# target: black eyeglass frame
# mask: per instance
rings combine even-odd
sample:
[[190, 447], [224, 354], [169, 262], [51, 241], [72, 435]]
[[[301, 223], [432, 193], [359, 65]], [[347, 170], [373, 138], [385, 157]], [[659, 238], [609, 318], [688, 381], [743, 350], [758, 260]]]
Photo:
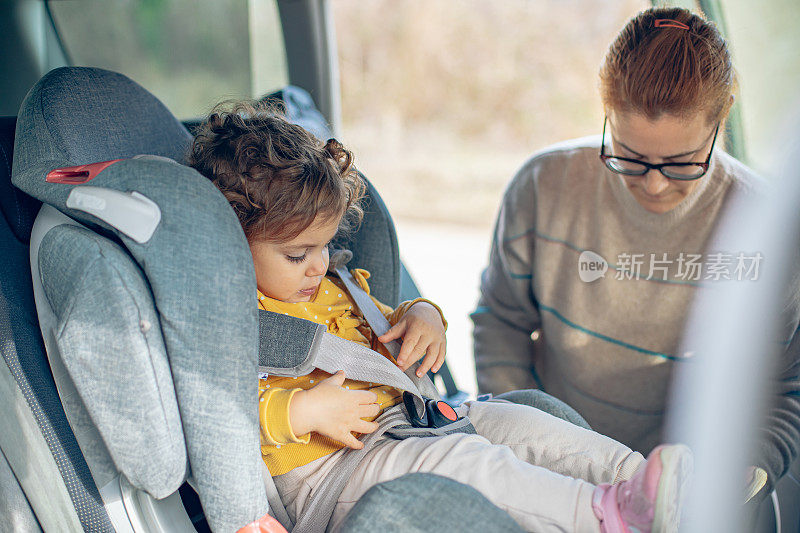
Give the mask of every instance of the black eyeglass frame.
[[[607, 122], [607, 115], [604, 119], [603, 131], [599, 156], [607, 168], [616, 173], [625, 175], [638, 176], [644, 175], [651, 169], [657, 170], [668, 179], [679, 181], [693, 181], [701, 178], [708, 172], [711, 157], [720, 126], [719, 122], [715, 129], [713, 138], [711, 148], [705, 162], [701, 163], [697, 162], [674, 162], [654, 164], [635, 159], [605, 154], [605, 134]], [[668, 166], [672, 167], [677, 166], [697, 166], [703, 168], [703, 172], [697, 176], [687, 177], [678, 177], [665, 173], [663, 168]], [[642, 171], [623, 171], [613, 167], [608, 163], [611, 158], [641, 165], [645, 167]]]

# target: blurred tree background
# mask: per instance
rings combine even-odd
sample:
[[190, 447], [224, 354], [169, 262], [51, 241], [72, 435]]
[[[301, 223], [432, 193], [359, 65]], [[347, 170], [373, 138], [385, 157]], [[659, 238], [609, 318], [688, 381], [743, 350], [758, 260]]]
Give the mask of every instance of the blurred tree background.
[[742, 105], [746, 151], [746, 163], [762, 173], [769, 178], [775, 161], [790, 144], [786, 137], [786, 129], [800, 109], [800, 2], [796, 0], [770, 0], [766, 2], [749, 2], [745, 0], [724, 0], [722, 4], [728, 32], [728, 38], [739, 80], [739, 100]]
[[597, 72], [608, 44], [630, 16], [650, 4], [640, 0], [508, 0], [488, 2], [484, 0], [333, 0], [340, 68], [344, 141], [355, 151], [357, 164], [378, 186], [395, 217], [433, 220], [489, 228], [504, 188], [516, 169], [536, 150], [565, 139], [601, 133], [603, 115], [597, 89]]

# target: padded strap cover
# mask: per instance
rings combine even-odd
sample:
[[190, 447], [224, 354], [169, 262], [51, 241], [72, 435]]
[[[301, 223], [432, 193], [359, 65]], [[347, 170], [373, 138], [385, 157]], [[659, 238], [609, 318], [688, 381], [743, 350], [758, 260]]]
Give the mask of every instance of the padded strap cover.
[[322, 337], [326, 331], [325, 327], [311, 321], [258, 309], [259, 325], [259, 372], [264, 372], [272, 375], [291, 376], [297, 376], [306, 375], [314, 369], [314, 357]]

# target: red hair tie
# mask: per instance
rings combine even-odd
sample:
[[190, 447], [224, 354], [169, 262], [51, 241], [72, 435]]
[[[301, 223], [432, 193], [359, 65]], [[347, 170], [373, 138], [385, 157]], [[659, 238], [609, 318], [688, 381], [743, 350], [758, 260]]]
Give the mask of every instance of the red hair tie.
[[670, 19], [656, 19], [655, 22], [654, 27], [658, 28], [663, 27], [677, 28], [678, 29], [690, 30], [689, 26], [681, 22]]

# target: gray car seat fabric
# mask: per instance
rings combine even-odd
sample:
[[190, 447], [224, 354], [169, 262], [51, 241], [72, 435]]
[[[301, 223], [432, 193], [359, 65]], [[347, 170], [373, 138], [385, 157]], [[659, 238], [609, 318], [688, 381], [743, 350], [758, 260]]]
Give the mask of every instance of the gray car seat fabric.
[[495, 398], [509, 401], [515, 403], [529, 406], [540, 410], [584, 428], [591, 430], [591, 428], [587, 421], [576, 411], [566, 403], [538, 389], [529, 389], [527, 390], [516, 390], [500, 394]]
[[[44, 291], [58, 320], [55, 341], [79, 397], [61, 397], [85, 454], [95, 453], [91, 464], [95, 482], [102, 487], [121, 471], [132, 485], [159, 499], [169, 496], [182, 484], [186, 473], [186, 452], [169, 365], [152, 297], [140, 271], [120, 246], [86, 229], [70, 225], [59, 225], [46, 234], [39, 248], [39, 269]], [[95, 432], [95, 427], [104, 442], [87, 441]], [[81, 420], [84, 409], [91, 420]], [[106, 449], [114, 463], [107, 461]]]
[[[85, 224], [114, 234], [147, 275], [157, 307], [178, 401], [191, 469], [208, 522], [215, 531], [231, 531], [264, 515], [268, 508], [261, 477], [255, 379], [258, 341], [257, 307], [240, 305], [253, 299], [254, 276], [252, 260], [234, 213], [214, 185], [188, 167], [156, 158], [127, 159], [113, 164], [92, 179], [90, 186], [125, 193], [135, 190], [157, 206], [160, 220], [150, 238], [140, 243], [91, 215], [66, 206], [69, 195], [82, 185], [47, 183], [44, 178], [51, 169], [133, 156], [142, 152], [181, 159], [190, 137], [164, 106], [144, 89], [123, 76], [98, 69], [61, 68], [50, 72], [31, 90], [21, 107], [13, 168], [14, 185]], [[174, 127], [172, 134], [154, 134]], [[199, 265], [195, 257], [207, 259]]]
[[[11, 186], [11, 161], [15, 119], [3, 116], [0, 120], [0, 200], [3, 216], [0, 220], [0, 320], [0, 353], [3, 359], [0, 380], [5, 388], [3, 408], [12, 412], [3, 414], [4, 431], [0, 431], [0, 445], [18, 483], [26, 492], [30, 491], [29, 502], [43, 528], [57, 522], [62, 531], [72, 530], [72, 524], [87, 531], [113, 531], [95, 483], [68, 423], [49, 368], [39, 330], [32, 289], [27, 246], [32, 224], [41, 203]], [[59, 515], [65, 504], [70, 506], [69, 512]], [[36, 438], [20, 441], [26, 435], [40, 435]]]
[[41, 532], [41, 528], [28, 501], [6, 459], [4, 454], [0, 451], [0, 516], [2, 520], [0, 524], [0, 533], [12, 532], [17, 533]]
[[377, 531], [384, 533], [420, 533], [454, 531], [462, 533], [522, 533], [522, 529], [508, 514], [492, 504], [479, 492], [473, 488], [434, 474], [413, 473], [373, 487], [366, 492], [352, 509], [340, 528], [348, 533], [371, 533]]
[[23, 148], [15, 153], [14, 168], [30, 170], [35, 164], [46, 172], [56, 167], [130, 157], [140, 154], [158, 155], [182, 161], [191, 138], [189, 133], [161, 102], [140, 86], [123, 75], [101, 69], [66, 67], [52, 70], [34, 86], [21, 107], [18, 118], [18, 132], [26, 136], [21, 145], [18, 139], [15, 146]]
[[370, 291], [375, 298], [392, 307], [396, 307], [400, 301], [400, 286], [401, 272], [397, 234], [385, 204], [371, 183], [365, 179], [367, 186], [367, 196], [364, 203], [364, 220], [357, 230], [350, 235], [337, 238], [334, 243], [335, 248], [350, 250], [353, 255], [350, 264], [368, 270], [372, 275], [370, 279]]

